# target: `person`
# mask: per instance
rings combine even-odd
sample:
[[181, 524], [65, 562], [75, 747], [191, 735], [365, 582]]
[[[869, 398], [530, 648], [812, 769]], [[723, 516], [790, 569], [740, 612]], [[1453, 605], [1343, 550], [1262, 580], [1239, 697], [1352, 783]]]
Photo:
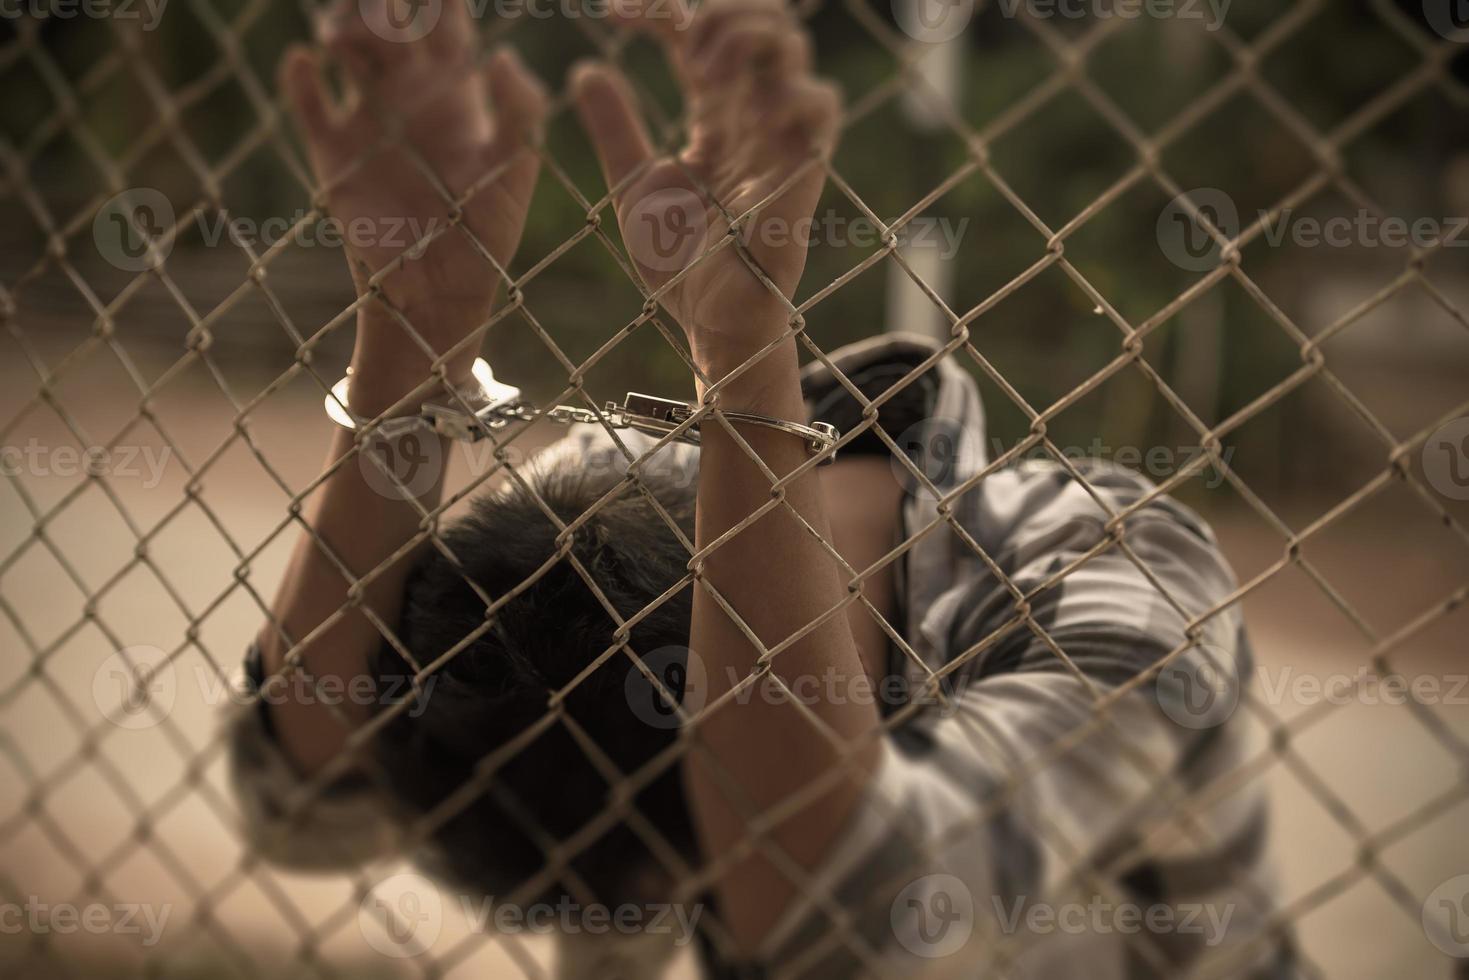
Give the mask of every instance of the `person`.
[[[998, 975], [1144, 977], [1215, 967], [1231, 976], [1289, 976], [1290, 944], [1272, 931], [1264, 799], [1228, 778], [1252, 752], [1245, 712], [1197, 714], [1237, 693], [1250, 664], [1232, 577], [1207, 526], [1136, 474], [1100, 461], [989, 463], [978, 389], [941, 344], [887, 333], [801, 366], [793, 306], [809, 242], [767, 230], [797, 227], [815, 211], [842, 114], [836, 88], [813, 75], [811, 43], [797, 18], [778, 0], [709, 0], [692, 14], [679, 3], [619, 0], [616, 17], [657, 37], [686, 96], [687, 144], [674, 156], [654, 148], [627, 78], [601, 61], [575, 67], [569, 93], [598, 158], [629, 255], [647, 293], [683, 332], [700, 402], [729, 414], [698, 421], [698, 446], [584, 422], [479, 499], [466, 519], [441, 527], [442, 468], [398, 494], [384, 492], [373, 467], [444, 444], [424, 431], [363, 440], [341, 428], [298, 518], [303, 532], [246, 667], [257, 699], [231, 719], [232, 759], [251, 846], [265, 858], [299, 869], [345, 868], [408, 851], [444, 886], [521, 902], [698, 903], [700, 961], [711, 976]], [[330, 213], [345, 224], [454, 218], [413, 256], [359, 238], [346, 246], [359, 298], [346, 406], [357, 420], [393, 420], [472, 390], [479, 343], [508, 301], [500, 291], [531, 206], [548, 95], [510, 48], [475, 68], [474, 27], [462, 4], [448, 3], [433, 30], [407, 40], [381, 28], [386, 8], [370, 0], [341, 7], [321, 25], [321, 45], [350, 81], [343, 102], [330, 95], [314, 48], [288, 51], [280, 77]], [[655, 976], [672, 944], [570, 930], [561, 943], [561, 976]], [[835, 462], [818, 467], [808, 441], [769, 425], [729, 420], [736, 413], [784, 422], [828, 421], [844, 433]], [[1177, 915], [1171, 930], [1036, 915], [1077, 905]], [[649, 236], [693, 228], [698, 234], [673, 263]], [[372, 696], [325, 698], [328, 686]]]

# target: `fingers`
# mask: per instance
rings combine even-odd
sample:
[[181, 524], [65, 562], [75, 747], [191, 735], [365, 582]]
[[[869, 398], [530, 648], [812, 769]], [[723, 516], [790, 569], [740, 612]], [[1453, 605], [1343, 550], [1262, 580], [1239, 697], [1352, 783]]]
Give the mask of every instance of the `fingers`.
[[732, 168], [726, 159], [722, 168], [750, 177], [829, 151], [836, 137], [840, 115], [840, 99], [834, 86], [811, 77], [812, 51], [808, 33], [782, 0], [709, 0], [691, 31], [687, 69], [705, 94], [699, 100], [694, 159], [739, 156]]
[[609, 189], [619, 193], [626, 177], [652, 157], [652, 146], [645, 126], [635, 107], [634, 99], [626, 81], [619, 72], [604, 64], [586, 63], [577, 67], [571, 79], [572, 91], [578, 114], [591, 139]]
[[485, 71], [495, 122], [494, 136], [488, 151], [492, 165], [510, 161], [504, 178], [513, 196], [528, 197], [539, 171], [540, 159], [529, 148], [538, 138], [548, 110], [549, 99], [544, 86], [513, 49], [506, 46], [497, 49]]
[[335, 128], [335, 110], [321, 76], [320, 60], [316, 53], [304, 45], [297, 44], [290, 47], [283, 57], [280, 68], [280, 83], [298, 125], [305, 135], [313, 139], [326, 138]]
[[469, 6], [464, 0], [442, 0], [442, 15], [427, 35], [428, 48], [435, 59], [455, 63], [465, 60], [474, 51], [475, 29]]
[[695, 17], [684, 0], [613, 0], [611, 7], [614, 16], [626, 26], [657, 38], [674, 52], [680, 47], [686, 30]]
[[786, 90], [780, 107], [767, 122], [777, 146], [792, 157], [828, 156], [834, 146], [839, 129], [842, 103], [838, 87], [829, 81], [803, 77]]
[[701, 58], [707, 55], [712, 43], [727, 31], [732, 24], [743, 22], [789, 23], [794, 21], [786, 0], [708, 0], [700, 7], [697, 17], [688, 32], [685, 46], [691, 58]]
[[493, 55], [486, 70], [491, 100], [496, 117], [496, 140], [509, 139], [520, 145], [533, 140], [547, 113], [549, 99], [544, 86], [513, 49], [503, 45]]
[[[410, 14], [419, 8], [404, 0], [339, 0], [321, 13], [318, 23], [319, 38], [328, 55], [343, 66], [356, 93], [367, 94], [375, 92], [410, 66], [430, 59], [431, 42], [421, 39], [428, 35], [418, 33], [414, 20], [400, 21], [406, 9]], [[436, 24], [432, 33], [454, 34], [453, 29]], [[449, 3], [451, 12], [456, 5]]]
[[704, 83], [718, 90], [727, 90], [729, 85], [738, 81], [767, 79], [775, 76], [799, 74], [809, 69], [810, 48], [808, 39], [793, 23], [751, 18], [730, 25], [727, 30], [716, 36], [713, 46], [695, 62], [695, 69]]

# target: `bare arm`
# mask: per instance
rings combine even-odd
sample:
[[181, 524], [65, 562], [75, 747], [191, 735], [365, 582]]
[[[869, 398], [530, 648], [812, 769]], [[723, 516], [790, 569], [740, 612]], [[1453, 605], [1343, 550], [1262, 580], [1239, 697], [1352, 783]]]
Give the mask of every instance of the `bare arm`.
[[[359, 418], [406, 412], [468, 378], [501, 278], [479, 248], [506, 267], [519, 241], [539, 167], [528, 141], [544, 113], [545, 99], [539, 84], [513, 54], [503, 49], [483, 69], [474, 64], [474, 30], [464, 3], [446, 3], [442, 19], [425, 37], [406, 43], [387, 40], [381, 30], [382, 4], [352, 2], [335, 6], [320, 28], [327, 51], [344, 66], [352, 87], [344, 104], [335, 104], [323, 83], [316, 54], [302, 47], [290, 51], [282, 63], [282, 83], [332, 216], [346, 228], [347, 254], [359, 295], [378, 287], [382, 300], [363, 304], [358, 316], [349, 407]], [[385, 448], [381, 438], [335, 470], [307, 502], [302, 519], [311, 530], [299, 539], [260, 641], [267, 676], [281, 670], [293, 642], [310, 677], [337, 680], [342, 691], [367, 672], [368, 658], [384, 638], [363, 609], [369, 610], [391, 630], [397, 627], [405, 580], [418, 549], [381, 566], [420, 533], [422, 514], [439, 503], [447, 446], [435, 436], [415, 433]], [[271, 708], [280, 743], [302, 773], [315, 773], [340, 754], [352, 728], [370, 715], [370, 707], [351, 697], [339, 710], [308, 694], [310, 686], [293, 684]], [[335, 434], [324, 467], [333, 468], [355, 445], [351, 432]], [[449, 227], [450, 206], [438, 185], [460, 198], [472, 189], [460, 226]], [[418, 236], [443, 229], [420, 257], [401, 260]], [[354, 580], [373, 575], [355, 606], [339, 562]], [[365, 456], [375, 452], [394, 471], [401, 489]], [[400, 142], [381, 147], [390, 124], [402, 123]], [[412, 337], [398, 315], [410, 322], [419, 339]], [[343, 607], [347, 612], [313, 635]], [[403, 463], [417, 458], [427, 470]]]
[[[630, 251], [649, 286], [661, 288], [681, 269], [662, 252], [648, 252], [647, 223], [667, 230], [703, 226], [682, 264], [697, 257], [727, 234], [728, 224], [703, 192], [706, 187], [732, 215], [740, 214], [780, 192], [759, 211], [749, 250], [785, 298], [792, 296], [804, 265], [806, 244], [799, 231], [817, 203], [825, 175], [815, 159], [830, 149], [840, 106], [834, 89], [810, 76], [809, 41], [784, 4], [771, 0], [711, 0], [700, 8], [689, 31], [676, 30], [683, 16], [641, 17], [641, 25], [660, 35], [684, 87], [692, 132], [679, 161], [655, 157], [624, 80], [607, 66], [584, 66], [574, 79], [578, 106], [604, 167]], [[876, 708], [859, 698], [819, 700], [809, 706], [824, 733], [796, 705], [757, 696], [721, 706], [697, 725], [699, 746], [684, 761], [691, 806], [707, 856], [722, 855], [749, 840], [743, 802], [763, 812], [833, 770], [842, 747], [876, 726]], [[736, 610], [765, 649], [776, 646], [838, 606], [847, 594], [838, 563], [802, 523], [831, 539], [817, 475], [810, 471], [785, 486], [786, 503], [761, 517], [709, 554], [703, 577]], [[661, 299], [687, 334], [696, 364], [712, 382], [721, 380], [787, 331], [787, 306], [728, 246], [696, 263]], [[696, 544], [702, 550], [770, 501], [773, 486], [717, 420], [703, 422]], [[726, 922], [746, 952], [753, 951], [796, 893], [787, 875], [757, 850], [734, 866], [716, 886]], [[855, 806], [877, 757], [876, 742], [864, 741], [853, 780], [844, 781], [773, 828], [772, 840], [801, 866], [814, 868]], [[702, 586], [695, 592], [690, 647], [708, 670], [711, 703], [755, 667], [760, 650]], [[803, 421], [795, 342], [789, 338], [719, 392], [722, 408]], [[846, 617], [839, 611], [772, 660], [773, 673], [787, 682], [803, 677], [861, 678], [864, 672]], [[809, 458], [800, 438], [749, 425], [739, 432], [777, 477], [789, 475]], [[690, 194], [706, 204], [689, 214]]]

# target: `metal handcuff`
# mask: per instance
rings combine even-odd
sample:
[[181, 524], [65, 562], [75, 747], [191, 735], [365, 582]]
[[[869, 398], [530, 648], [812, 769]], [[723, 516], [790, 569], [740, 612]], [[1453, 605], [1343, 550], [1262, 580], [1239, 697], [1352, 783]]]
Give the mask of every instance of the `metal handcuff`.
[[[389, 440], [417, 431], [428, 430], [457, 441], [476, 442], [516, 421], [529, 422], [542, 413], [522, 395], [521, 388], [496, 380], [488, 363], [482, 358], [476, 358], [471, 372], [478, 390], [461, 394], [463, 406], [430, 402], [422, 404], [419, 414], [385, 419], [375, 431]], [[698, 405], [628, 391], [621, 405], [609, 400], [601, 411], [560, 404], [545, 411], [543, 416], [558, 424], [602, 423], [614, 429], [631, 429], [659, 437], [669, 434], [698, 412]], [[762, 426], [802, 438], [812, 456], [831, 450], [841, 434], [834, 426], [820, 421], [805, 424], [748, 413], [725, 411], [721, 414], [731, 422]], [[346, 407], [351, 371], [331, 388], [325, 399], [325, 410], [334, 423], [354, 431], [371, 420], [354, 416]], [[699, 445], [699, 431], [692, 426], [677, 435], [677, 441]], [[830, 451], [817, 465], [833, 462], [835, 453]]]

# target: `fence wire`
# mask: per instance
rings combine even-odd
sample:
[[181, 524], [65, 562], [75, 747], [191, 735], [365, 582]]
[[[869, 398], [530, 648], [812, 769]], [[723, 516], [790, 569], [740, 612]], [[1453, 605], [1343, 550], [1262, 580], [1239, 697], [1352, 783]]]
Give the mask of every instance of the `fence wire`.
[[[203, 738], [163, 712], [156, 723], [182, 771], [169, 793], [149, 800], [109, 744], [129, 736], [52, 670], [59, 650], [91, 630], [126, 657], [131, 638], [110, 623], [103, 602], [135, 573], [146, 572], [188, 624], [160, 663], [134, 664], [137, 704], [146, 706], [156, 671], [198, 656], [223, 686], [237, 671], [239, 650], [206, 647], [204, 622], [243, 594], [282, 635], [290, 670], [311, 638], [357, 610], [412, 667], [420, 686], [493, 626], [494, 612], [561, 562], [572, 568], [615, 623], [612, 643], [574, 682], [550, 696], [542, 719], [483, 759], [463, 791], [399, 829], [405, 854], [484, 792], [521, 813], [494, 774], [548, 728], [564, 727], [610, 787], [606, 811], [568, 839], [556, 839], [527, 819], [522, 831], [543, 850], [543, 870], [500, 901], [531, 902], [550, 882], [567, 881], [587, 905], [599, 899], [571, 868], [575, 857], [616, 824], [629, 827], [677, 885], [673, 901], [695, 902], [734, 863], [756, 852], [780, 869], [834, 925], [785, 975], [794, 975], [840, 946], [874, 975], [889, 975], [849, 910], [772, 840], [768, 829], [847, 778], [845, 765], [765, 813], [745, 799], [745, 847], [692, 866], [634, 804], [637, 793], [699, 745], [690, 737], [637, 771], [623, 772], [565, 709], [566, 698], [597, 666], [623, 658], [660, 687], [663, 682], [628, 641], [635, 626], [685, 587], [708, 590], [759, 654], [756, 667], [738, 686], [681, 721], [687, 730], [758, 683], [773, 683], [802, 703], [770, 667], [784, 650], [853, 603], [882, 618], [860, 586], [932, 534], [953, 533], [1012, 595], [1016, 612], [1004, 629], [1026, 628], [1077, 678], [1086, 679], [1032, 611], [1032, 603], [1105, 550], [1126, 555], [1188, 626], [1187, 639], [1147, 672], [1095, 699], [1091, 720], [1023, 763], [980, 819], [1003, 813], [1030, 777], [1083, 740], [1106, 738], [1123, 764], [1162, 784], [1162, 776], [1114, 720], [1110, 709], [1197, 646], [1208, 625], [1292, 570], [1305, 575], [1360, 634], [1374, 675], [1395, 674], [1395, 654], [1463, 606], [1469, 583], [1447, 583], [1394, 629], [1375, 628], [1309, 556], [1309, 546], [1395, 486], [1411, 490], [1456, 548], [1469, 545], [1467, 529], [1413, 465], [1436, 430], [1469, 412], [1468, 399], [1403, 440], [1335, 373], [1322, 347], [1399, 296], [1416, 291], [1466, 331], [1469, 323], [1428, 269], [1442, 242], [1414, 248], [1400, 274], [1335, 322], [1309, 333], [1253, 279], [1241, 256], [1283, 214], [1331, 192], [1381, 220], [1391, 215], [1347, 170], [1344, 153], [1367, 132], [1424, 92], [1454, 88], [1450, 64], [1463, 45], [1431, 35], [1389, 3], [1372, 5], [1382, 27], [1414, 51], [1412, 67], [1325, 132], [1316, 128], [1259, 68], [1330, 5], [1324, 0], [1294, 2], [1249, 40], [1224, 25], [1206, 35], [1230, 69], [1162, 126], [1147, 132], [1088, 73], [1092, 55], [1133, 21], [1104, 17], [1075, 30], [1040, 16], [1015, 18], [1054, 63], [1047, 77], [978, 129], [923, 68], [936, 49], [902, 34], [886, 10], [849, 0], [839, 6], [897, 68], [845, 109], [843, 130], [911, 98], [967, 149], [965, 161], [895, 218], [876, 214], [836, 164], [817, 161], [831, 186], [880, 231], [882, 245], [852, 268], [793, 304], [745, 257], [785, 306], [791, 336], [863, 406], [863, 421], [836, 448], [870, 431], [936, 504], [933, 520], [866, 568], [854, 568], [823, 541], [851, 588], [844, 600], [797, 634], [767, 645], [702, 573], [709, 553], [771, 510], [783, 509], [807, 527], [781, 491], [819, 462], [778, 479], [711, 400], [683, 429], [714, 421], [739, 444], [772, 485], [770, 501], [700, 553], [640, 482], [638, 455], [609, 427], [633, 465], [620, 485], [569, 523], [539, 496], [516, 452], [535, 420], [489, 433], [494, 463], [430, 511], [418, 505], [421, 529], [393, 558], [426, 544], [463, 569], [441, 534], [439, 518], [493, 481], [509, 481], [532, 498], [557, 531], [557, 554], [512, 593], [495, 597], [464, 575], [487, 609], [484, 625], [425, 663], [361, 599], [392, 559], [358, 579], [302, 517], [302, 505], [335, 471], [293, 486], [254, 429], [263, 408], [304, 377], [328, 394], [337, 378], [321, 349], [351, 328], [362, 305], [386, 300], [371, 290], [318, 326], [294, 319], [268, 273], [325, 213], [326, 194], [299, 156], [273, 83], [252, 70], [246, 45], [272, 4], [249, 0], [226, 13], [211, 0], [179, 0], [213, 43], [213, 65], [183, 86], [170, 86], [136, 24], [108, 18], [111, 46], [77, 77], [58, 64], [35, 20], [22, 20], [0, 51], [0, 75], [24, 66], [42, 81], [55, 106], [27, 135], [0, 138], [1, 196], [20, 205], [46, 237], [44, 251], [0, 289], [0, 320], [35, 378], [0, 432], [0, 443], [13, 444], [41, 414], [52, 413], [80, 445], [115, 448], [151, 428], [188, 476], [182, 494], [155, 521], [134, 514], [105, 474], [92, 473], [52, 501], [6, 471], [30, 528], [0, 561], [0, 612], [21, 644], [19, 669], [0, 696], [0, 713], [38, 687], [56, 704], [54, 724], [74, 730], [80, 746], [59, 768], [36, 769], [13, 730], [0, 743], [18, 782], [0, 837], [39, 832], [77, 877], [76, 893], [53, 901], [124, 903], [108, 878], [144, 853], [189, 900], [174, 928], [220, 949], [230, 975], [262, 972], [250, 933], [223, 911], [233, 894], [253, 887], [277, 910], [297, 968], [310, 975], [342, 976], [330, 952], [382, 875], [379, 864], [351, 872], [352, 894], [329, 911], [310, 906], [266, 869], [250, 847], [224, 876], [208, 876], [161, 828], [184, 804], [202, 805], [226, 828], [239, 824], [237, 805], [207, 774], [227, 753], [224, 734]], [[600, 408], [585, 379], [634, 333], [659, 332], [693, 371], [683, 340], [657, 303], [682, 278], [650, 291], [609, 229], [612, 193], [590, 200], [544, 145], [542, 174], [586, 216], [580, 228], [516, 277], [474, 243], [506, 297], [473, 342], [512, 322], [526, 327], [564, 374], [564, 388], [548, 403]], [[1356, 857], [1279, 907], [1255, 894], [1270, 922], [1262, 942], [1298, 927], [1364, 879], [1374, 881], [1416, 929], [1424, 910], [1421, 892], [1380, 857], [1469, 799], [1469, 744], [1429, 706], [1409, 697], [1404, 709], [1461, 770], [1411, 813], [1374, 828], [1296, 746], [1339, 707], [1323, 701], [1284, 720], [1245, 688], [1242, 707], [1269, 733], [1268, 746], [1224, 779], [1169, 802], [1204, 850], [1216, 845], [1199, 813], [1272, 770], [1287, 770], [1350, 839]], [[1376, 474], [1298, 530], [1230, 467], [1225, 441], [1312, 381], [1328, 389], [1375, 439]], [[1128, 544], [1128, 517], [1211, 466], [1278, 539], [1279, 556], [1213, 608], [1191, 616]], [[1058, 463], [1107, 512], [1106, 542], [1031, 588], [1016, 585], [955, 518], [956, 502], [998, 471], [1039, 452]], [[1299, 356], [1293, 372], [1228, 416], [1209, 425], [1142, 355], [1145, 340], [1201, 298], [1229, 284], [1246, 294]], [[1154, 314], [1134, 323], [1068, 258], [1067, 245], [1096, 215], [1142, 187], [1176, 201], [1220, 247], [1220, 260]], [[1114, 510], [1047, 428], [1058, 416], [1127, 371], [1143, 376], [1204, 451], [1129, 509]], [[1310, 151], [1312, 171], [1254, 222], [1229, 230], [1162, 167], [1163, 154], [1233, 98], [1247, 98]], [[982, 317], [1041, 275], [1059, 270], [1117, 331], [1112, 359], [1051, 405], [1032, 405], [983, 352]], [[959, 486], [943, 492], [877, 421], [879, 408], [944, 358], [987, 380], [1028, 422], [1028, 434]], [[940, 350], [876, 399], [863, 394], [805, 329], [807, 317], [830, 296], [876, 266], [895, 264], [939, 312], [947, 328]], [[905, 230], [961, 182], [980, 174], [1035, 232], [1035, 261], [978, 303], [959, 309], [911, 263], [899, 243]], [[1134, 154], [1129, 169], [1060, 227], [1046, 222], [991, 161], [990, 148], [1064, 94], [1078, 97]], [[229, 212], [223, 188], [252, 155], [268, 147], [314, 205], [271, 245], [233, 239], [248, 271], [218, 304], [198, 308], [167, 255], [199, 217]], [[624, 618], [572, 548], [578, 530], [627, 489], [646, 494], [689, 552], [689, 574], [646, 609]], [[99, 213], [113, 197], [147, 181], [146, 162], [160, 146], [178, 155], [196, 191], [170, 227], [154, 229], [146, 265], [108, 301], [90, 285], [79, 254]], [[570, 355], [526, 297], [529, 284], [584, 242], [602, 249], [644, 297], [643, 309], [584, 359]], [[304, 531], [343, 575], [352, 599], [309, 637], [290, 637], [272, 615], [268, 583], [252, 572], [273, 544]], [[259, 302], [295, 350], [294, 362], [254, 395], [241, 398], [213, 348], [222, 321], [248, 301]], [[290, 501], [267, 534], [247, 540], [202, 488], [223, 458], [244, 449]], [[154, 542], [183, 515], [202, 516], [232, 553], [233, 575], [206, 604], [190, 601]], [[190, 454], [153, 405], [171, 383], [202, 366], [231, 408], [233, 429], [207, 454]], [[39, 639], [7, 582], [37, 550], [49, 556], [85, 598], [81, 615], [51, 640]], [[149, 382], [117, 320], [144, 289], [162, 287], [189, 326], [176, 362]], [[132, 556], [100, 584], [80, 570], [64, 529], [87, 492], [101, 493], [134, 540]], [[28, 293], [59, 272], [91, 312], [91, 335], [53, 363], [27, 319]], [[73, 834], [55, 814], [61, 789], [83, 769], [99, 775], [115, 795], [129, 832], [106, 846]], [[104, 440], [69, 406], [68, 379], [103, 352], [123, 367], [136, 391], [113, 402]], [[422, 977], [447, 975], [493, 944], [528, 978], [549, 975], [543, 960], [516, 934], [476, 932], [413, 959]], [[74, 213], [56, 213], [38, 188], [46, 151], [60, 140], [74, 144], [104, 185]], [[122, 83], [140, 89], [153, 115], [121, 154], [108, 150], [89, 124], [88, 106]], [[251, 106], [233, 146], [222, 155], [203, 151], [180, 120], [231, 84]], [[1037, 835], [1070, 861], [1073, 883], [1112, 896], [1127, 853], [1101, 863], [1073, 846], [1039, 813]], [[293, 805], [306, 809], [347, 766], [371, 766], [370, 745], [408, 700], [358, 730], [341, 759], [305, 785]], [[941, 703], [949, 680], [999, 639], [996, 633], [936, 672], [895, 625], [882, 620], [885, 633]], [[25, 976], [80, 975], [56, 935], [31, 935], [17, 967]], [[627, 63], [628, 37], [586, 16], [564, 21], [615, 65]], [[681, 146], [686, 128], [640, 86], [637, 93], [665, 150]], [[411, 147], [400, 143], [455, 217], [432, 235], [471, 233], [462, 206]], [[1023, 949], [1015, 937], [995, 937], [985, 963], [999, 975]], [[483, 49], [516, 37], [517, 19], [478, 24]], [[1138, 956], [1166, 972], [1167, 962], [1145, 931], [1127, 938]], [[165, 945], [144, 954], [146, 972], [167, 974], [178, 951]], [[23, 902], [28, 886], [0, 868], [0, 895]], [[733, 954], [730, 934], [711, 916], [704, 921], [711, 943]], [[1300, 951], [1300, 975], [1327, 976], [1308, 946]], [[912, 720], [917, 702], [883, 719], [884, 734]], [[353, 467], [375, 428], [369, 425], [355, 450], [335, 465]], [[949, 837], [912, 843], [928, 855], [942, 854]], [[402, 314], [398, 322], [433, 359], [431, 347]], [[805, 19], [822, 9], [818, 1], [796, 5]], [[555, 96], [550, 113], [565, 113], [569, 98]], [[742, 249], [731, 236], [712, 247]]]

